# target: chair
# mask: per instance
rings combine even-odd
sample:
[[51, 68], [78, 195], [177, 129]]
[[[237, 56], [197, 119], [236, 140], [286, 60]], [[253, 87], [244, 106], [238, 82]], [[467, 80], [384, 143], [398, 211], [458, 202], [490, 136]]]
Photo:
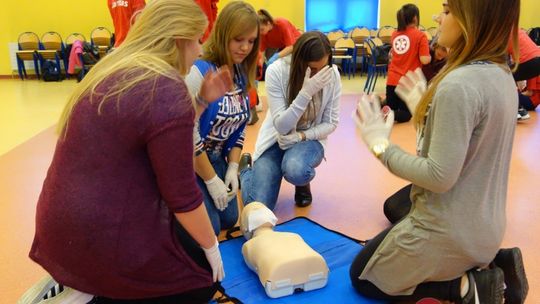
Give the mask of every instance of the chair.
[[366, 39], [364, 44], [366, 48], [366, 51], [368, 60], [367, 79], [364, 88], [365, 93], [369, 94], [374, 91], [375, 85], [379, 75], [386, 76], [387, 71], [388, 63], [377, 63], [377, 59], [380, 55], [377, 46], [382, 46], [383, 44], [381, 40], [377, 38], [371, 39], [371, 38]]
[[92, 46], [97, 46], [99, 50], [100, 56], [101, 57], [103, 57], [112, 46], [112, 35], [111, 31], [104, 27], [98, 27], [94, 29], [93, 29], [90, 35], [90, 38]]
[[67, 45], [72, 45], [75, 40], [78, 40], [82, 42], [86, 42], [86, 39], [84, 35], [80, 33], [72, 33], [66, 38], [65, 43]]
[[378, 29], [371, 29], [370, 32], [370, 37], [377, 37]]
[[46, 60], [54, 60], [58, 71], [61, 71], [61, 67], [60, 60], [62, 60], [64, 65], [65, 71], [67, 77], [67, 67], [68, 63], [67, 60], [68, 56], [66, 53], [65, 46], [59, 33], [52, 31], [44, 33], [41, 39], [40, 48], [37, 52], [42, 70]]
[[431, 42], [433, 38], [433, 37], [430, 32], [426, 31], [423, 31], [423, 32], [426, 36], [429, 42]]
[[347, 73], [349, 80], [352, 73], [353, 78], [356, 70], [356, 47], [354, 41], [350, 38], [341, 38], [336, 41], [334, 49], [334, 53], [332, 58], [333, 60], [337, 59], [341, 59], [342, 67], [343, 71]]
[[344, 37], [346, 35], [341, 31], [337, 31], [335, 32], [330, 32], [327, 34], [327, 38], [328, 38], [332, 47], [334, 47], [337, 40]]
[[370, 38], [370, 30], [364, 27], [362, 28], [356, 28], [352, 30], [351, 34], [351, 38], [355, 43], [357, 55], [358, 53], [361, 57], [362, 61], [361, 60], [362, 67], [361, 72], [361, 76], [364, 71], [366, 71], [367, 67], [367, 59], [365, 55], [365, 51], [364, 44], [365, 39]]
[[34, 66], [35, 72], [39, 80], [40, 76], [38, 62], [38, 58], [37, 51], [39, 48], [40, 43], [38, 35], [32, 32], [25, 32], [20, 34], [18, 38], [18, 50], [16, 53], [16, 57], [19, 77], [23, 80], [24, 78], [28, 78], [24, 62], [30, 60], [34, 62]]
[[438, 33], [438, 28], [436, 27], [430, 27], [426, 29], [427, 30], [425, 31], [430, 33], [432, 37], [435, 37]]
[[421, 31], [426, 31], [426, 28], [422, 25], [418, 25], [418, 29]]
[[386, 44], [391, 44], [391, 37], [393, 33], [395, 30], [393, 27], [389, 26], [385, 26], [381, 28], [380, 28], [377, 34], [377, 38], [378, 37]]

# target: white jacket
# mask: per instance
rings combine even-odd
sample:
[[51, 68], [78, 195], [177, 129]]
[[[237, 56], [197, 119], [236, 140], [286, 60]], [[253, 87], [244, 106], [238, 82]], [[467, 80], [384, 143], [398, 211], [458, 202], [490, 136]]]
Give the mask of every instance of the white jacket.
[[[295, 128], [300, 117], [294, 115], [290, 115], [290, 108], [287, 101], [287, 95], [290, 67], [290, 55], [276, 61], [268, 67], [265, 78], [266, 82], [267, 99], [269, 110], [259, 132], [256, 143], [253, 158], [254, 161], [265, 152], [269, 148], [277, 142], [278, 130], [287, 130], [284, 134]], [[339, 103], [341, 95], [341, 80], [339, 72], [336, 66], [332, 66], [334, 72], [332, 81], [327, 87], [323, 88], [321, 107], [321, 111], [317, 113], [313, 126], [304, 132], [307, 140], [318, 140], [325, 147], [326, 139], [337, 127], [339, 120]], [[274, 118], [286, 118], [287, 119], [276, 119]]]

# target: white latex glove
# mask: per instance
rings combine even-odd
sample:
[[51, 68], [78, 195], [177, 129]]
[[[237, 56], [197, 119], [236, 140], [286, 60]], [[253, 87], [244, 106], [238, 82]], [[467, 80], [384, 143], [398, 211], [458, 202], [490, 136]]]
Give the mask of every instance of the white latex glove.
[[210, 103], [215, 101], [222, 96], [233, 87], [233, 82], [230, 70], [227, 66], [222, 66], [216, 71], [211, 70], [206, 73], [202, 82], [200, 90], [199, 95], [205, 102]]
[[212, 269], [212, 276], [214, 282], [218, 281], [222, 281], [225, 276], [222, 260], [217, 239], [216, 238], [215, 243], [212, 247], [208, 248], [202, 248], [209, 263]]
[[279, 146], [282, 150], [286, 150], [290, 148], [295, 144], [301, 141], [301, 138], [299, 133], [294, 132], [287, 135], [284, 135], [278, 134], [277, 139]]
[[208, 191], [213, 200], [215, 205], [218, 210], [223, 211], [227, 207], [228, 203], [227, 192], [227, 188], [224, 182], [216, 175], [209, 180], [205, 181]]
[[390, 109], [386, 115], [381, 111], [380, 102], [375, 95], [363, 95], [357, 105], [357, 109], [353, 114], [353, 118], [358, 128], [360, 129], [362, 138], [371, 151], [376, 144], [387, 143], [389, 138], [394, 121], [394, 112]]
[[330, 83], [332, 79], [333, 69], [329, 66], [325, 66], [312, 77], [311, 76], [311, 68], [307, 67], [304, 80], [301, 91], [298, 93], [310, 98]]
[[238, 177], [238, 168], [239, 164], [235, 162], [230, 162], [228, 165], [227, 171], [225, 177], [225, 185], [227, 189], [231, 189], [228, 195], [227, 202], [230, 202], [237, 194], [239, 186]]
[[409, 71], [400, 79], [398, 84], [396, 87], [395, 92], [406, 104], [408, 108], [412, 115], [414, 115], [417, 106], [420, 100], [424, 94], [427, 88], [427, 82], [423, 73], [421, 69], [417, 68], [414, 72]]

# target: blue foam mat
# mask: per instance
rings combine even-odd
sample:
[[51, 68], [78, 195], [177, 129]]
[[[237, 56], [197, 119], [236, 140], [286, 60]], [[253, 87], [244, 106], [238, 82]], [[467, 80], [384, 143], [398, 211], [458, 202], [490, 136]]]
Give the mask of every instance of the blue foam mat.
[[296, 293], [290, 296], [274, 299], [268, 297], [256, 274], [247, 267], [241, 253], [241, 249], [245, 239], [240, 237], [225, 241], [220, 244], [220, 248], [224, 263], [226, 276], [222, 284], [227, 295], [247, 304], [252, 303], [372, 303], [386, 303], [362, 297], [354, 290], [349, 280], [349, 268], [354, 258], [363, 247], [354, 240], [336, 232], [327, 229], [304, 217], [300, 217], [276, 226], [275, 231], [293, 232], [300, 235], [308, 245], [323, 256], [330, 270], [328, 283], [324, 288], [307, 292]]

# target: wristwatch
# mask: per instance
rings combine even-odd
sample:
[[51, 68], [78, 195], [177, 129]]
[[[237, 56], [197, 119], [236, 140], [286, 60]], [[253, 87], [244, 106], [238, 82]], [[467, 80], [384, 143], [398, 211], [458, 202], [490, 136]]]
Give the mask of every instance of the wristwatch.
[[371, 151], [377, 158], [385, 152], [389, 145], [389, 144], [388, 140], [384, 140], [373, 145], [370, 149]]

